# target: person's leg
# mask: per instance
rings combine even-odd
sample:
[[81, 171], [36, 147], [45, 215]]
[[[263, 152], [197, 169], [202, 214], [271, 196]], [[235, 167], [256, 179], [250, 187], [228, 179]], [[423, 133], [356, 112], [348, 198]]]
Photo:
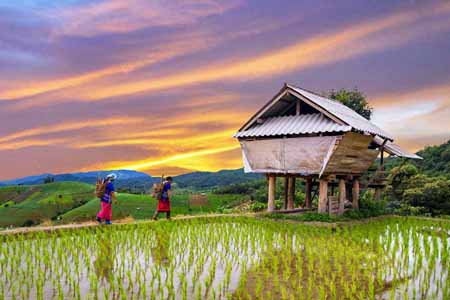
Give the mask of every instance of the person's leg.
[[112, 203], [104, 203], [106, 204], [105, 207], [105, 224], [109, 225], [113, 223], [111, 223], [112, 215]]
[[167, 211], [166, 214], [166, 218], [169, 219], [170, 219], [170, 211]]
[[157, 209], [154, 214], [152, 219], [155, 220], [159, 219], [158, 218], [159, 212]]
[[97, 222], [101, 223], [103, 221], [101, 220], [105, 218], [104, 214], [105, 216], [105, 204], [107, 203], [101, 202], [101, 209], [97, 215], [96, 218]]

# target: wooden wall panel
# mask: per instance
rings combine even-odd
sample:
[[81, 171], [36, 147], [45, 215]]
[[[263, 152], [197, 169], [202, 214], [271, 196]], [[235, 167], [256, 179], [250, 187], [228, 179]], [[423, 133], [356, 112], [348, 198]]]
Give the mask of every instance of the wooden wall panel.
[[360, 174], [366, 172], [367, 170], [376, 158], [379, 152], [378, 150], [368, 149], [368, 147], [373, 138], [369, 135], [363, 135], [358, 133], [350, 132], [344, 135], [336, 144], [335, 150], [331, 156], [323, 173], [326, 174]]

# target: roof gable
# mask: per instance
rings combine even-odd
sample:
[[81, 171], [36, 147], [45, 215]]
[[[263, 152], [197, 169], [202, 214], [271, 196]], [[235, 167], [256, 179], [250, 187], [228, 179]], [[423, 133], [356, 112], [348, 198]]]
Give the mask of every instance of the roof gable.
[[270, 109], [277, 105], [280, 106], [280, 101], [286, 101], [282, 98], [288, 95], [292, 95], [310, 105], [338, 124], [351, 126], [352, 128], [356, 130], [370, 133], [387, 139], [393, 141], [393, 137], [374, 124], [340, 102], [323, 97], [309, 91], [287, 84], [285, 84], [281, 90], [246, 123], [244, 125], [239, 131], [240, 132], [248, 130], [257, 120], [270, 111]]
[[350, 131], [352, 127], [348, 125], [343, 125], [339, 124], [319, 113], [312, 114], [273, 117], [266, 119], [262, 124], [257, 124], [246, 130], [238, 132], [233, 136], [239, 138], [260, 137], [292, 135], [306, 134], [330, 132], [345, 132]]

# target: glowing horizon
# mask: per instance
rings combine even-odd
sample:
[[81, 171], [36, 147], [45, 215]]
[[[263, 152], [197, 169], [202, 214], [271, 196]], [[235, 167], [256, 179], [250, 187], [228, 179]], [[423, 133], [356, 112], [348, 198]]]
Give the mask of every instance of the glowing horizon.
[[313, 4], [284, 1], [216, 0], [185, 3], [181, 10], [177, 1], [154, 2], [150, 1], [99, 0], [50, 3], [46, 1], [0, 4], [0, 43], [0, 65], [2, 72], [0, 83], [0, 180], [48, 172], [60, 173], [84, 170], [128, 168], [155, 174], [177, 174], [195, 171], [213, 171], [242, 167], [238, 142], [231, 135], [287, 82], [321, 93], [334, 89], [358, 87], [364, 93], [374, 110], [373, 121], [396, 138], [397, 143], [412, 151], [450, 140], [450, 2], [432, 1], [424, 3], [349, 1], [333, 5], [319, 1]]

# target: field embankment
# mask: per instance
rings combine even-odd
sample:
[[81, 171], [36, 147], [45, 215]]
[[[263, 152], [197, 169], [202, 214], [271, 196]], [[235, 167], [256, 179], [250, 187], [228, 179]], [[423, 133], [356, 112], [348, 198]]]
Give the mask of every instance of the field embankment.
[[442, 220], [411, 218], [383, 218], [349, 226], [327, 227], [243, 217], [218, 216], [214, 218], [199, 217], [175, 220], [170, 222], [142, 222], [112, 226], [99, 226], [54, 232], [33, 232], [26, 236], [21, 234], [3, 236], [0, 257], [0, 298], [23, 299], [267, 299], [446, 299], [450, 296], [449, 277], [449, 242], [450, 222]]
[[[57, 182], [41, 185], [0, 187], [0, 227], [12, 227], [30, 226], [40, 224], [61, 224], [93, 221], [100, 208], [100, 202], [93, 194], [94, 186], [88, 184], [76, 182]], [[245, 200], [247, 196], [230, 194], [224, 195], [219, 195], [208, 193], [196, 195], [183, 190], [180, 194], [175, 193], [172, 200], [172, 216], [179, 215], [187, 215], [220, 211], [221, 209], [235, 205]], [[117, 193], [118, 205], [113, 204], [113, 219], [131, 218], [139, 220], [151, 218], [155, 210], [157, 201], [149, 195], [140, 195], [124, 193]]]
[[74, 208], [82, 205], [93, 198], [93, 189], [92, 185], [75, 182], [60, 182], [40, 185], [5, 187], [0, 188], [0, 227], [15, 226], [30, 226], [55, 219], [58, 215], [62, 214]]

